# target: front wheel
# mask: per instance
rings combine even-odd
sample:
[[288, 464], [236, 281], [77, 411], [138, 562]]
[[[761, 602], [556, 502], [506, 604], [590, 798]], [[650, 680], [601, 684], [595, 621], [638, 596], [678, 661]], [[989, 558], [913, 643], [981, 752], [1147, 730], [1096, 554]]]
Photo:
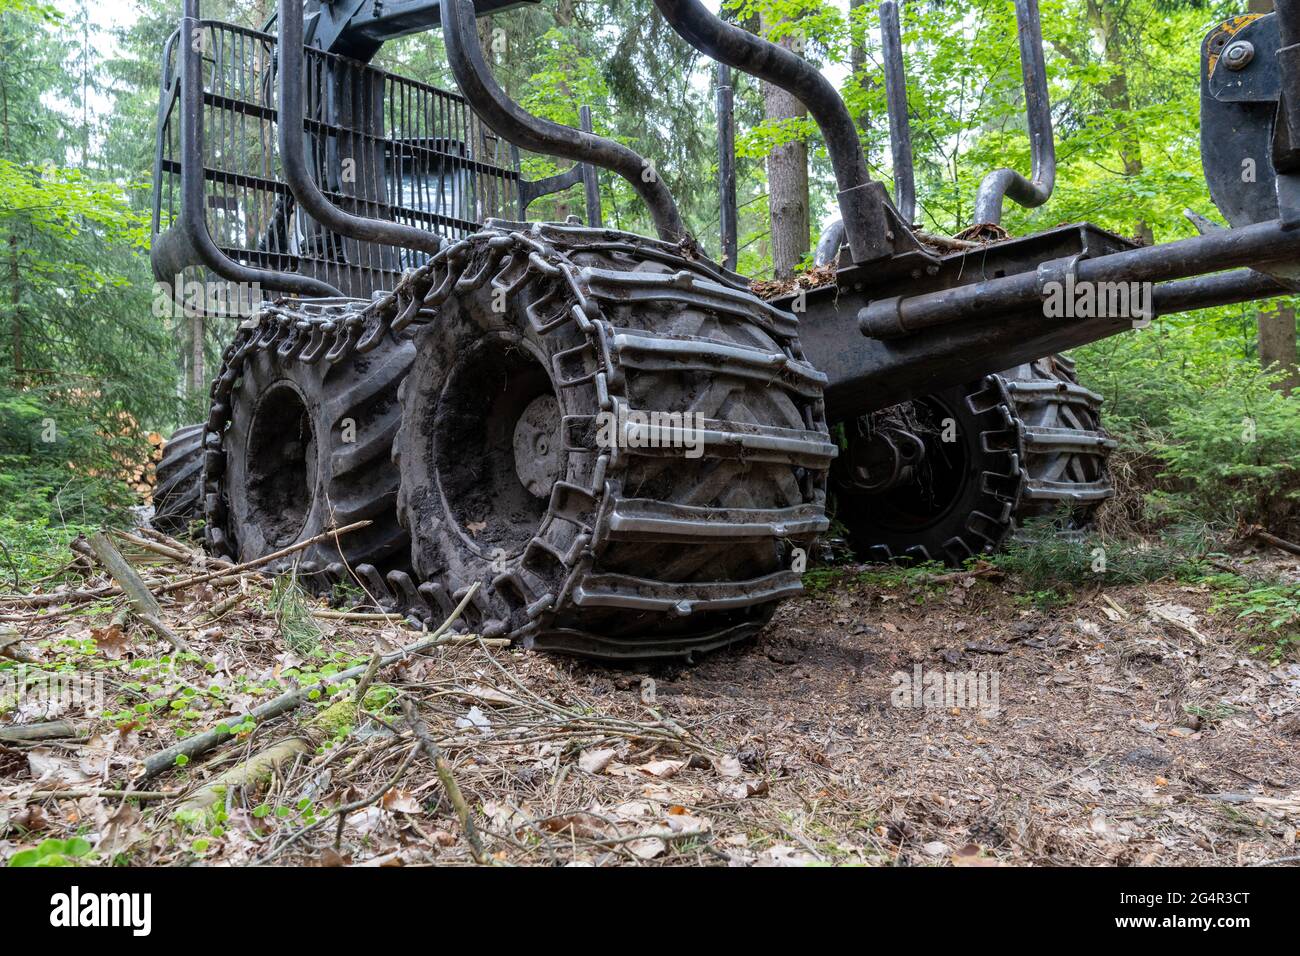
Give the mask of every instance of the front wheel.
[[613, 659], [686, 656], [754, 635], [781, 600], [802, 590], [791, 552], [825, 529], [824, 473], [835, 452], [822, 417], [821, 376], [801, 358], [793, 317], [764, 304], [723, 270], [665, 243], [608, 231], [538, 225], [525, 232], [485, 232], [435, 260], [431, 274], [414, 278], [415, 295], [436, 284], [450, 290], [417, 341], [417, 357], [403, 389], [402, 426], [393, 450], [402, 470], [398, 512], [411, 537], [413, 564], [427, 600], [446, 611], [478, 582], [467, 623], [486, 636], [509, 635], [540, 649]]

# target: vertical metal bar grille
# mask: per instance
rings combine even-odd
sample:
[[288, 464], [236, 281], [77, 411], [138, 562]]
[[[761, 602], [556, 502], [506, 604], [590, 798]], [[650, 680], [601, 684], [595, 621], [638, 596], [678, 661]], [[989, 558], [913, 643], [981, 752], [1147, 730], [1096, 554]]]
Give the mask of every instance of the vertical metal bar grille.
[[[519, 208], [519, 172], [504, 143], [475, 120], [462, 97], [337, 55], [307, 48], [303, 127], [309, 164], [317, 185], [330, 201], [352, 215], [397, 221], [454, 239], [473, 232], [489, 217], [516, 219]], [[228, 23], [201, 21], [204, 206], [203, 215], [213, 240], [228, 257], [247, 265], [315, 276], [356, 297], [393, 287], [403, 270], [422, 264], [425, 253], [350, 239], [328, 230], [297, 207], [281, 176], [277, 146], [275, 36]], [[181, 157], [173, 49], [165, 66], [155, 210], [155, 231], [166, 229], [179, 213]]]

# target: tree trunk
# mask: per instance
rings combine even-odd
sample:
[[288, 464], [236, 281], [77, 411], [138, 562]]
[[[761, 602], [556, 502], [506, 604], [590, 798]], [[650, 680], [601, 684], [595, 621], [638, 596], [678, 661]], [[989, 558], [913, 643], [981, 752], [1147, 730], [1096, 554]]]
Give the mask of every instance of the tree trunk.
[[[1297, 333], [1295, 308], [1282, 307], [1270, 312], [1260, 310], [1257, 315], [1257, 334], [1258, 352], [1261, 368], [1266, 369], [1276, 366], [1288, 374], [1278, 383], [1277, 387], [1284, 390], [1300, 387], [1300, 370], [1297, 366]], [[1254, 14], [1267, 14], [1274, 10], [1273, 0], [1249, 0], [1248, 11]]]
[[[1123, 43], [1119, 13], [1116, 9], [1116, 0], [1088, 0], [1087, 8], [1090, 26], [1103, 52], [1103, 59], [1113, 72], [1102, 88], [1103, 101], [1109, 109], [1127, 114], [1133, 109], [1121, 47]], [[1137, 176], [1143, 171], [1140, 138], [1130, 119], [1126, 119], [1118, 132], [1118, 144], [1125, 177]], [[1137, 219], [1134, 225], [1134, 237], [1150, 245], [1154, 239], [1151, 227], [1144, 219]]]
[[1259, 311], [1257, 319], [1258, 349], [1261, 368], [1265, 369], [1274, 368], [1286, 372], [1285, 377], [1278, 382], [1276, 387], [1284, 391], [1300, 388], [1300, 367], [1297, 363], [1297, 333], [1296, 312], [1293, 307], [1281, 307], [1271, 312]]
[[[860, 32], [855, 29], [851, 33], [849, 57], [850, 76], [865, 92], [869, 92], [873, 84], [865, 71], [866, 60], [865, 35], [865, 25]], [[869, 118], [865, 112], [853, 118], [861, 131], [869, 131]], [[852, 26], [855, 10], [866, 5], [866, 0], [849, 0], [850, 22]], [[866, 140], [863, 145], [869, 167], [871, 163], [871, 142]]]
[[14, 379], [21, 384], [23, 376], [24, 354], [23, 331], [20, 297], [19, 237], [11, 228], [9, 239], [9, 249], [11, 316], [11, 354]]
[[[556, 25], [566, 37], [570, 35], [575, 16], [575, 0], [559, 0], [554, 9], [554, 17]], [[572, 190], [570, 189], [554, 196], [554, 208], [553, 215], [556, 221], [565, 221], [573, 212], [573, 207], [570, 201]], [[571, 92], [567, 83], [561, 82], [560, 87], [561, 96], [567, 99], [571, 97]], [[567, 162], [556, 166], [568, 166]]]
[[[9, 264], [11, 323], [10, 337], [12, 366], [15, 381], [21, 384], [23, 376], [24, 355], [19, 256], [19, 241], [16, 224], [11, 223], [8, 241], [9, 249]], [[7, 85], [0, 83], [0, 122], [3, 126], [4, 151], [6, 156], [13, 156], [8, 105]]]
[[[770, 229], [774, 271], [776, 279], [789, 279], [809, 249], [809, 187], [807, 145], [801, 140], [788, 143], [772, 150], [767, 157]], [[789, 93], [764, 82], [762, 87], [766, 120], [774, 121], [805, 117], [807, 110]], [[774, 25], [764, 15], [761, 22], [762, 31], [767, 34]], [[788, 48], [793, 45], [789, 36], [777, 42]]]

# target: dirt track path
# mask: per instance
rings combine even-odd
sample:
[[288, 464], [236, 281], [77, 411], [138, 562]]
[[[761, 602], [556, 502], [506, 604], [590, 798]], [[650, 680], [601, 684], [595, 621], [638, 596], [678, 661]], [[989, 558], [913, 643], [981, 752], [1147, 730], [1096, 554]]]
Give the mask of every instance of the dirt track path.
[[[770, 798], [791, 800], [791, 812], [807, 813], [809, 841], [831, 854], [850, 845], [904, 862], [967, 862], [975, 856], [1011, 862], [1104, 864], [1247, 863], [1293, 855], [1300, 812], [1300, 665], [1271, 667], [1206, 610], [1211, 595], [1204, 589], [1166, 585], [1110, 590], [1111, 606], [1099, 595], [1048, 612], [1027, 609], [997, 583], [972, 579], [925, 593], [844, 582], [785, 606], [756, 643], [656, 674], [658, 697], [668, 712], [707, 722], [747, 760], [781, 777]], [[997, 675], [997, 713], [952, 707], [895, 707], [896, 674], [916, 675], [933, 673]]]

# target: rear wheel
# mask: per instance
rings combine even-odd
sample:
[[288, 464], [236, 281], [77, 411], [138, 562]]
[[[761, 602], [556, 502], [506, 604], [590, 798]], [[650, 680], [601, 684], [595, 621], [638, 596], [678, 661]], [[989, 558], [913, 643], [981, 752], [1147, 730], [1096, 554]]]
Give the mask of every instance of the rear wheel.
[[764, 304], [721, 270], [670, 245], [607, 231], [537, 225], [526, 233], [480, 235], [465, 245], [458, 268], [465, 275], [417, 341], [417, 357], [403, 391], [402, 427], [393, 452], [401, 467], [400, 514], [412, 537], [412, 558], [426, 600], [446, 612], [477, 582], [467, 624], [488, 636], [510, 635], [541, 649], [609, 658], [683, 657], [755, 634], [781, 600], [802, 588], [789, 550], [824, 530], [824, 471], [835, 453], [822, 419], [821, 376], [802, 359], [792, 317]]
[[248, 352], [229, 400], [229, 427], [220, 435], [220, 468], [210, 470], [206, 503], [208, 541], [212, 552], [240, 561], [255, 559], [337, 527], [368, 519], [370, 526], [312, 545], [269, 566], [274, 573], [296, 566], [306, 582], [321, 589], [351, 573], [364, 579], [376, 571], [408, 567], [409, 539], [396, 522], [397, 471], [389, 456], [401, 413], [396, 392], [415, 354], [411, 340], [390, 335], [379, 348], [365, 354], [354, 352], [339, 361], [308, 364], [268, 348]]
[[195, 424], [177, 429], [164, 444], [161, 457], [155, 469], [155, 483], [152, 495], [153, 515], [151, 522], [158, 530], [171, 534], [181, 534], [187, 532], [192, 521], [201, 517], [202, 457], [203, 424]]
[[[1053, 518], [1064, 531], [1087, 528], [1103, 501], [1113, 494], [1105, 464], [1114, 443], [1099, 425], [1100, 396], [1078, 385], [1072, 361], [1062, 355], [1049, 357], [846, 424], [848, 449], [835, 471], [836, 515], [848, 530], [853, 550], [865, 560], [939, 560], [954, 564], [999, 547], [1014, 528], [1032, 519]], [[898, 436], [912, 435], [923, 447], [918, 455], [894, 454], [906, 441]], [[881, 478], [880, 463], [900, 461], [907, 470]]]

